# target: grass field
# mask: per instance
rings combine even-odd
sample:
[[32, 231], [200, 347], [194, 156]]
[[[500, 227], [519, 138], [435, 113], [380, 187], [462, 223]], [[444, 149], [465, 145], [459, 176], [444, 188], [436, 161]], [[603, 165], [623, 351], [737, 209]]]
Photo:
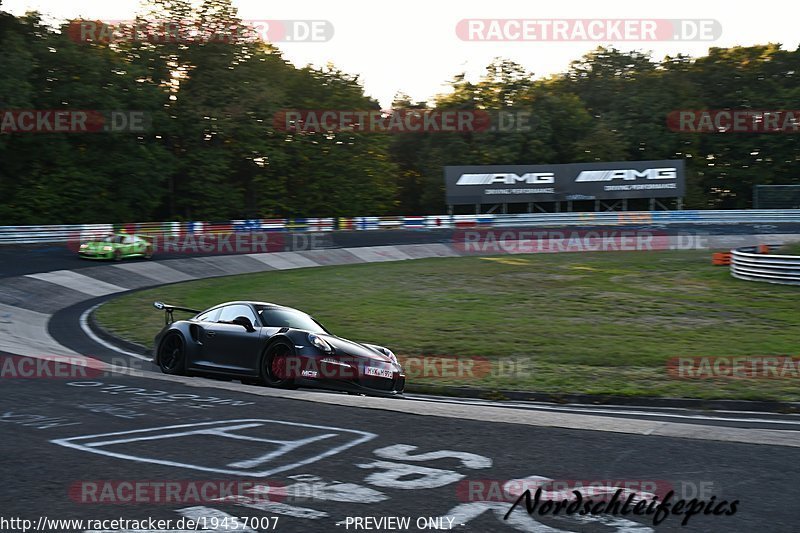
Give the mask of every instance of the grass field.
[[776, 254], [789, 255], [796, 255], [794, 256], [800, 255], [800, 242], [795, 242], [793, 243], [789, 243], [782, 246], [778, 249], [770, 253]]
[[439, 379], [419, 376], [416, 383], [443, 383], [553, 393], [580, 393], [707, 398], [800, 400], [799, 379], [673, 379], [666, 372], [666, 363], [672, 357], [711, 356], [796, 355], [799, 347], [800, 289], [732, 279], [726, 267], [713, 267], [706, 251], [661, 251], [546, 254], [448, 258], [305, 269], [201, 280], [133, 293], [103, 305], [96, 314], [99, 323], [121, 336], [148, 345], [163, 323], [163, 314], [152, 308], [154, 299], [202, 309], [224, 301], [245, 299], [269, 301], [303, 309], [342, 337], [385, 345], [399, 355], [478, 356], [517, 362], [516, 373], [492, 372], [480, 378]]

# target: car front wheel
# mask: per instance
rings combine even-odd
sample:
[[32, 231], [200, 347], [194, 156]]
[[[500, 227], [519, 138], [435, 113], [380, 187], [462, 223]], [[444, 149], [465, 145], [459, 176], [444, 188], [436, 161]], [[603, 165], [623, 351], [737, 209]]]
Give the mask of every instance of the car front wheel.
[[278, 341], [270, 346], [266, 351], [261, 363], [261, 377], [264, 384], [271, 387], [288, 389], [289, 388], [296, 388], [293, 377], [291, 375], [291, 361], [294, 357], [294, 347], [283, 341]]

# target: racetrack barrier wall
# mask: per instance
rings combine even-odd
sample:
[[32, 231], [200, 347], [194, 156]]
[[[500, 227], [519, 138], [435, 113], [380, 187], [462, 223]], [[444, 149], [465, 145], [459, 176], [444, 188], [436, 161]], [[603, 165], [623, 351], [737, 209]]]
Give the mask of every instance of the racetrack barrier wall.
[[770, 251], [777, 249], [780, 245], [761, 245], [732, 249], [731, 254], [731, 260], [730, 271], [732, 276], [743, 280], [792, 285], [800, 285], [800, 256], [776, 255], [768, 253], [761, 253], [765, 247]]
[[0, 226], [0, 244], [25, 244], [66, 242], [106, 235], [112, 231], [122, 229], [129, 233], [158, 236], [179, 236], [187, 234], [201, 234], [262, 231], [275, 232], [315, 232], [393, 230], [421, 231], [481, 227], [535, 227], [661, 225], [678, 224], [747, 224], [800, 223], [800, 209], [787, 210], [740, 210], [609, 212], [501, 214], [404, 216], [380, 217], [267, 219], [234, 220], [218, 222], [197, 221], [185, 222], [158, 222], [111, 224], [50, 225], [32, 226]]

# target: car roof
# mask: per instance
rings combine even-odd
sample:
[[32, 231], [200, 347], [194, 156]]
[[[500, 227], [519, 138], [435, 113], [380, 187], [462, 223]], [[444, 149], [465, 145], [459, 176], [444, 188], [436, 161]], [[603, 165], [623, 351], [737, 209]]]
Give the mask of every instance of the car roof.
[[260, 301], [231, 301], [218, 304], [208, 309], [213, 309], [224, 306], [240, 304], [256, 306], [260, 306], [278, 309], [285, 309], [294, 311], [303, 312], [297, 309], [273, 303]]

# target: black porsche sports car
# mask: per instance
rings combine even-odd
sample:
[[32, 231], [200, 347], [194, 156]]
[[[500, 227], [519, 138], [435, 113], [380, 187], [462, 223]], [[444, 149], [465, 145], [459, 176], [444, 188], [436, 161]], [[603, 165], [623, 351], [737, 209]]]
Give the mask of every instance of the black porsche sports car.
[[[201, 374], [238, 379], [245, 383], [260, 383], [277, 388], [317, 387], [356, 393], [396, 397], [404, 391], [405, 375], [394, 354], [385, 347], [354, 342], [335, 336], [309, 315], [295, 309], [265, 302], [236, 301], [221, 304], [202, 311], [154, 302], [156, 308], [165, 311], [165, 325], [155, 338], [154, 361], [165, 374]], [[187, 320], [174, 321], [173, 314], [176, 310], [196, 315]]]

